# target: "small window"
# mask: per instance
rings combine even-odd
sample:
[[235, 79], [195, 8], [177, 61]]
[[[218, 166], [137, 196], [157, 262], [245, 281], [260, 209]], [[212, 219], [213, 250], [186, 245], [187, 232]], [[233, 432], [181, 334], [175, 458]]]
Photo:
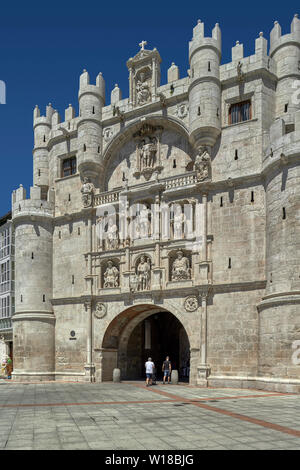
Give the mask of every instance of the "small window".
[[200, 117], [201, 113], [201, 110], [199, 105], [198, 108], [198, 113], [197, 113]]
[[208, 70], [210, 73], [211, 69], [210, 60], [208, 63]]
[[220, 207], [223, 207], [223, 196], [221, 196], [220, 199]]
[[235, 156], [234, 159], [237, 160], [238, 160], [238, 151], [236, 148], [235, 152]]
[[176, 159], [174, 159], [173, 162], [173, 168], [176, 168], [177, 164], [176, 163]]
[[287, 113], [288, 111], [288, 104], [286, 103], [284, 107], [284, 112]]
[[254, 202], [254, 191], [251, 191], [251, 202]]
[[228, 264], [228, 269], [231, 269], [232, 265], [231, 264], [231, 257], [229, 257]]
[[286, 210], [284, 206], [283, 208], [282, 215], [282, 219], [285, 220], [286, 218]]
[[62, 175], [60, 176], [64, 177], [72, 175], [76, 173], [76, 157], [73, 157], [63, 160], [62, 165]]
[[233, 104], [232, 104], [229, 109], [229, 124], [234, 124], [245, 121], [249, 120], [252, 118], [251, 113], [251, 102], [250, 100], [239, 103]]

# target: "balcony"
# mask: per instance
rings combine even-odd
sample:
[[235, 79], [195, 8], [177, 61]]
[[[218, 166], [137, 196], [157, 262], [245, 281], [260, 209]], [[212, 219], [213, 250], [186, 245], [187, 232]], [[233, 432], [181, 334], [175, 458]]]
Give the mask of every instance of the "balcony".
[[12, 328], [12, 322], [10, 317], [6, 318], [0, 318], [0, 332], [8, 330]]

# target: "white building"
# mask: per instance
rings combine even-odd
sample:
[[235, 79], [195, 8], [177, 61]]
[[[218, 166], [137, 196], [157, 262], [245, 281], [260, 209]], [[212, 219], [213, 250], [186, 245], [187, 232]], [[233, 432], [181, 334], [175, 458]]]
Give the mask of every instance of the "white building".
[[11, 218], [11, 212], [8, 213], [0, 218], [0, 361], [5, 354], [12, 356], [13, 352], [12, 341], [12, 326], [11, 317], [14, 312], [14, 236]]

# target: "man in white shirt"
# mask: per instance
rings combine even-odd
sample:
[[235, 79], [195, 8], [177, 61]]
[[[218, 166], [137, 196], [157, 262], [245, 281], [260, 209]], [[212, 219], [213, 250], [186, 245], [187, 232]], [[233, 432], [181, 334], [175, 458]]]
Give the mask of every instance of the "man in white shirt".
[[146, 386], [152, 385], [152, 377], [154, 370], [155, 365], [154, 364], [151, 357], [149, 357], [147, 362], [145, 363], [146, 375]]

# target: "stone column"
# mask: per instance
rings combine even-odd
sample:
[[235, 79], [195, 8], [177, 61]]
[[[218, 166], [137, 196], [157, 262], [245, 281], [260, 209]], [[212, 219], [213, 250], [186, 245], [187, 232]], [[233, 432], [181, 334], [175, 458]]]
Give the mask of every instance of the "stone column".
[[205, 193], [204, 192], [202, 196], [203, 212], [203, 234], [202, 253], [202, 261], [207, 261], [207, 194]]
[[87, 361], [85, 365], [85, 376], [86, 374], [85, 380], [89, 382], [93, 382], [94, 378], [95, 367], [93, 363], [92, 350], [92, 316], [92, 304], [90, 300], [85, 303], [85, 307], [87, 315], [87, 341], [86, 345]]
[[202, 302], [201, 323], [201, 337], [200, 348], [201, 346], [200, 354], [200, 358], [201, 362], [197, 369], [198, 369], [197, 380], [197, 385], [204, 387], [208, 387], [208, 381], [207, 379], [210, 373], [210, 369], [207, 363], [207, 303], [208, 293], [206, 292], [201, 295]]
[[129, 103], [132, 107], [133, 105], [133, 72], [132, 67], [130, 67], [129, 72]]
[[156, 97], [156, 74], [157, 72], [156, 67], [155, 60], [153, 57], [152, 62], [152, 101], [155, 101]]

